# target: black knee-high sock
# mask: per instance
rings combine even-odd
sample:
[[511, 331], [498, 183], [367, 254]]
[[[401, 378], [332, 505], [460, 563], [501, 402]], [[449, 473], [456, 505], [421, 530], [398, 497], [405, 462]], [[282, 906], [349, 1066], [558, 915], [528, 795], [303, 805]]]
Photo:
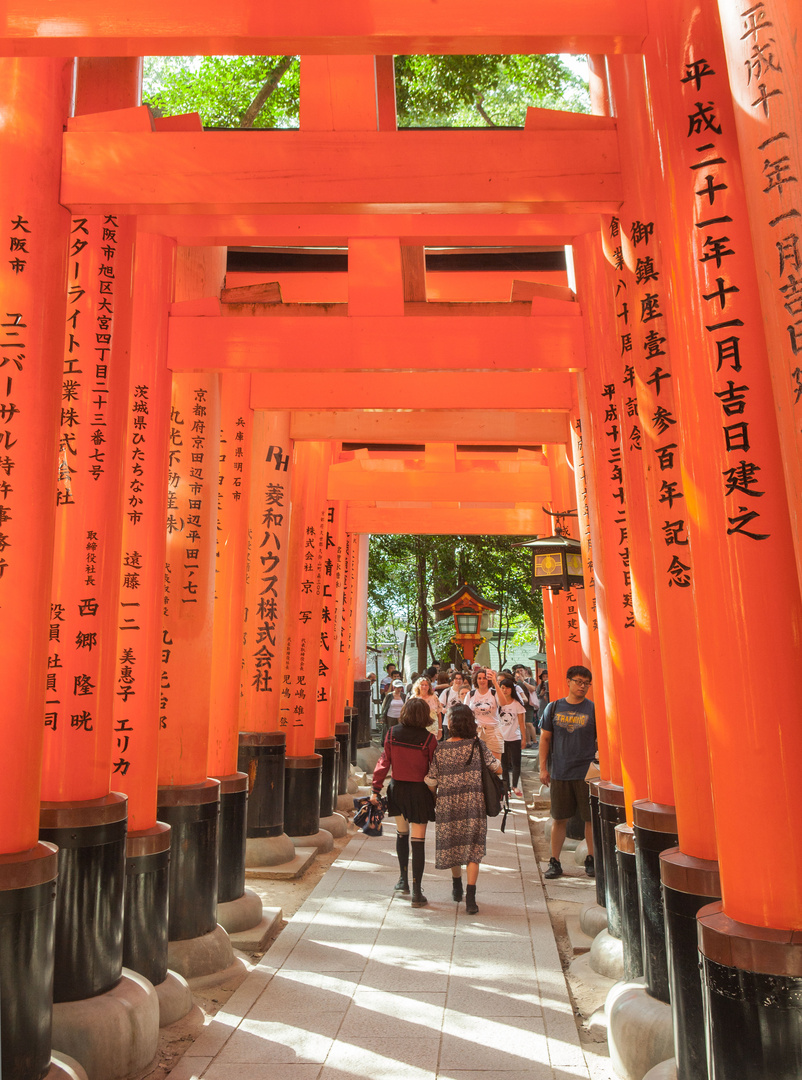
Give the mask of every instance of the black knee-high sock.
[[424, 872], [425, 856], [425, 839], [412, 838], [412, 875], [413, 881], [420, 883]]
[[409, 854], [409, 833], [402, 833], [398, 832], [396, 840], [396, 850], [400, 871], [402, 875], [406, 875], [408, 870]]

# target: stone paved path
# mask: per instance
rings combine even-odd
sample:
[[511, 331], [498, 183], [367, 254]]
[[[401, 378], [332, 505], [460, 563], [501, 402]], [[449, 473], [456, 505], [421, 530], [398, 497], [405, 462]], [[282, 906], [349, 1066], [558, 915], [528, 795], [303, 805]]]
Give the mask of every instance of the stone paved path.
[[[490, 1074], [503, 1074], [504, 1080], [572, 1080], [591, 1076], [580, 1044], [533, 851], [523, 804], [518, 800], [504, 834], [490, 821], [487, 856], [480, 872], [477, 894], [480, 913], [472, 917], [450, 899], [450, 874], [428, 868], [423, 884], [430, 906], [418, 910], [391, 892], [398, 875], [392, 823], [381, 839], [355, 835], [268, 952], [171, 1073], [171, 1080], [431, 1080], [489, 1080]], [[434, 826], [427, 837], [427, 856], [433, 861]]]

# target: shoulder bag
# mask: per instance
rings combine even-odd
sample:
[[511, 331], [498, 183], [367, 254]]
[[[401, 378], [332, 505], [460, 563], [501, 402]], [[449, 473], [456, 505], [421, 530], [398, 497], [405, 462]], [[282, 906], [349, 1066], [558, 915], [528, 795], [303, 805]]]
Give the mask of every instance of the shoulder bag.
[[501, 812], [504, 800], [504, 787], [502, 779], [489, 768], [484, 759], [478, 737], [473, 740], [471, 752], [466, 762], [466, 767], [472, 762], [474, 750], [478, 748], [481, 771], [482, 784], [487, 816], [492, 817], [498, 816]]

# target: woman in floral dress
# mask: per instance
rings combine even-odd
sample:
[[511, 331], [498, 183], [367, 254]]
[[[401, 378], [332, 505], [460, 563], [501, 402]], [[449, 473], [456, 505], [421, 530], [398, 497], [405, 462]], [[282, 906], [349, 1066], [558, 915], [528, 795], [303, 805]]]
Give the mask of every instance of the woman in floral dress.
[[425, 782], [437, 792], [435, 811], [436, 831], [436, 868], [452, 870], [452, 898], [459, 903], [463, 897], [461, 867], [467, 865], [466, 911], [470, 914], [478, 913], [475, 896], [479, 865], [486, 852], [487, 817], [482, 784], [481, 759], [494, 772], [501, 774], [501, 766], [484, 742], [477, 738], [475, 721], [471, 709], [464, 705], [455, 705], [450, 708], [448, 722], [449, 738], [438, 745]]

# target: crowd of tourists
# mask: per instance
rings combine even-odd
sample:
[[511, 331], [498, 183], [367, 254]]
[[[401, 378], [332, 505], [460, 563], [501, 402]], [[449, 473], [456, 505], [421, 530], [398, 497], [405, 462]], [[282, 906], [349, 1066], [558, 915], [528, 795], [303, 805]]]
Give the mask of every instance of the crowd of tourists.
[[[414, 908], [429, 903], [422, 891], [427, 824], [436, 823], [435, 868], [452, 871], [452, 898], [459, 903], [464, 897], [468, 914], [477, 914], [476, 891], [479, 867], [486, 850], [487, 819], [482, 767], [503, 777], [506, 792], [520, 796], [521, 754], [528, 744], [539, 745], [540, 781], [550, 786], [552, 805], [551, 857], [546, 879], [562, 875], [559, 858], [569, 819], [577, 813], [586, 824], [587, 857], [584, 870], [589, 877], [595, 876], [586, 773], [596, 754], [595, 710], [587, 695], [592, 678], [589, 669], [576, 665], [567, 671], [567, 695], [549, 704], [547, 676], [532, 677], [531, 670], [521, 663], [499, 673], [477, 663], [468, 670], [452, 668], [441, 673], [437, 664], [406, 682], [396, 667], [389, 663], [380, 686], [384, 747], [373, 773], [371, 799], [378, 802], [388, 776], [387, 807], [396, 822], [396, 851], [401, 874], [394, 890], [410, 897]], [[466, 867], [466, 891], [462, 881], [462, 867]]]

